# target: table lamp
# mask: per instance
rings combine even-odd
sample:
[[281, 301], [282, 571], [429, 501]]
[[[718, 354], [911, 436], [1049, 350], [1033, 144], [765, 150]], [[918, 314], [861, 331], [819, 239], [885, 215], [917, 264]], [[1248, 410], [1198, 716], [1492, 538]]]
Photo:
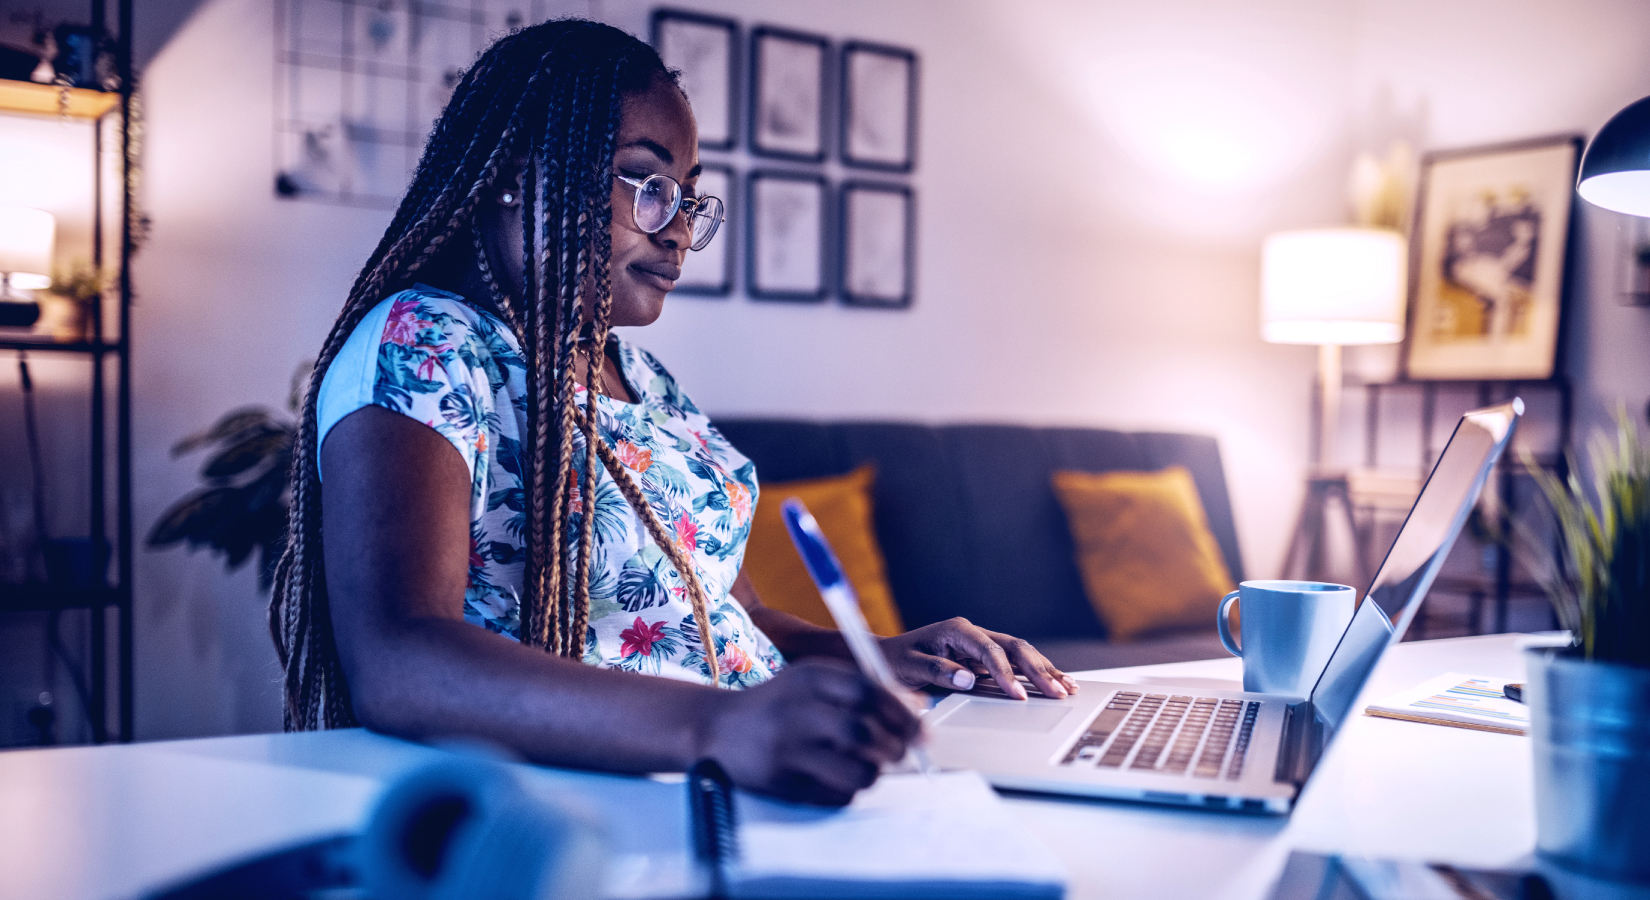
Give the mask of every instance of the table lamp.
[[50, 287], [55, 226], [55, 217], [44, 211], [16, 205], [0, 205], [0, 326], [25, 327], [33, 325], [40, 315], [39, 305], [33, 300], [14, 294], [14, 289], [35, 290]]
[[[1397, 231], [1348, 227], [1284, 232], [1267, 237], [1263, 249], [1262, 284], [1262, 337], [1269, 342], [1319, 345], [1315, 439], [1304, 504], [1285, 558], [1285, 578], [1300, 560], [1307, 579], [1325, 580], [1327, 513], [1332, 502], [1339, 502], [1351, 534], [1358, 535], [1347, 473], [1334, 468], [1334, 442], [1338, 421], [1342, 376], [1341, 346], [1351, 344], [1397, 343], [1403, 339], [1407, 274], [1404, 238]], [[1358, 580], [1370, 573], [1362, 542], [1353, 540]]]
[[1398, 342], [1403, 339], [1407, 275], [1404, 238], [1398, 232], [1382, 229], [1348, 227], [1284, 232], [1267, 237], [1263, 250], [1262, 297], [1262, 336], [1267, 342], [1319, 345], [1317, 441], [1312, 461], [1316, 471], [1333, 466], [1333, 448], [1341, 387], [1341, 346]]

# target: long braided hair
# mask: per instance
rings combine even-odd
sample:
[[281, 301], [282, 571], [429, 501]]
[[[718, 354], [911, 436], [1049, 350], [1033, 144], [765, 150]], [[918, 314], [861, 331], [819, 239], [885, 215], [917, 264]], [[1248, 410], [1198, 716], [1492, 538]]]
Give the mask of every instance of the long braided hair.
[[[410, 186], [381, 241], [364, 266], [317, 360], [306, 394], [295, 444], [288, 548], [279, 563], [269, 612], [271, 632], [285, 673], [285, 724], [289, 731], [357, 725], [336, 649], [325, 580], [317, 451], [317, 399], [325, 372], [356, 326], [382, 299], [410, 286], [437, 261], [472, 254], [491, 296], [484, 301], [518, 336], [527, 360], [527, 426], [524, 436], [527, 557], [519, 620], [521, 642], [564, 657], [583, 658], [586, 640], [594, 515], [583, 514], [573, 535], [574, 430], [583, 436], [582, 497], [596, 496], [596, 464], [605, 468], [688, 589], [703, 655], [713, 683], [720, 683], [705, 594], [689, 553], [653, 510], [627, 469], [596, 431], [595, 399], [603, 365], [612, 303], [609, 271], [612, 167], [624, 96], [645, 90], [659, 79], [676, 82], [652, 48], [618, 29], [585, 20], [558, 20], [519, 30], [496, 42], [464, 75], [432, 133]], [[476, 222], [476, 210], [507, 164], [526, 159], [521, 208], [524, 219], [524, 297], [503, 289]], [[585, 390], [581, 409], [574, 379], [575, 346], [587, 340]]]

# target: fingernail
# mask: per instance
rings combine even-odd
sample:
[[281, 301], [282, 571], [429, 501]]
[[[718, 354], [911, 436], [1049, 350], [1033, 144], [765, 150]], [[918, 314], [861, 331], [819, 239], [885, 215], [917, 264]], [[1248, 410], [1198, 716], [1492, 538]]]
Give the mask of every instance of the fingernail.
[[951, 680], [954, 686], [961, 690], [969, 690], [974, 686], [975, 680], [975, 676], [970, 672], [964, 669], [959, 669], [953, 673]]

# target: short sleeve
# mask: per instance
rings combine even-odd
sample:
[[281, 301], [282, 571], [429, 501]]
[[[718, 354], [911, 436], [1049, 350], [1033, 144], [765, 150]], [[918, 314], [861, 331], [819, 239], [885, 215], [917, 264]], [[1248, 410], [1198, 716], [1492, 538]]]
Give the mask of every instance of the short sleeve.
[[489, 372], [487, 343], [478, 337], [474, 319], [477, 313], [453, 295], [417, 290], [399, 293], [377, 305], [356, 327], [324, 376], [317, 407], [318, 449], [333, 426], [354, 411], [372, 404], [405, 415], [434, 429], [460, 452], [472, 479], [488, 445], [488, 427], [497, 421]]

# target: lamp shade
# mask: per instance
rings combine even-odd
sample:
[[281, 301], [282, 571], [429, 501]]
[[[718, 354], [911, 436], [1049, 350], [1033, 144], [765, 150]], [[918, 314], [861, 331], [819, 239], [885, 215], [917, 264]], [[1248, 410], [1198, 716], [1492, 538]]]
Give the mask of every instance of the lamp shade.
[[1404, 238], [1393, 230], [1361, 228], [1334, 228], [1277, 233], [1267, 238], [1263, 246], [1262, 285], [1262, 335], [1267, 342], [1338, 345], [1396, 343], [1403, 339], [1407, 274]]
[[1587, 147], [1580, 168], [1577, 189], [1582, 198], [1597, 206], [1615, 211], [1643, 217], [1650, 216], [1650, 96], [1639, 100], [1621, 110], [1603, 126]]
[[52, 260], [55, 231], [55, 219], [51, 214], [41, 210], [16, 205], [0, 205], [0, 273], [9, 276], [11, 285], [17, 288], [30, 290], [48, 288], [51, 283]]

